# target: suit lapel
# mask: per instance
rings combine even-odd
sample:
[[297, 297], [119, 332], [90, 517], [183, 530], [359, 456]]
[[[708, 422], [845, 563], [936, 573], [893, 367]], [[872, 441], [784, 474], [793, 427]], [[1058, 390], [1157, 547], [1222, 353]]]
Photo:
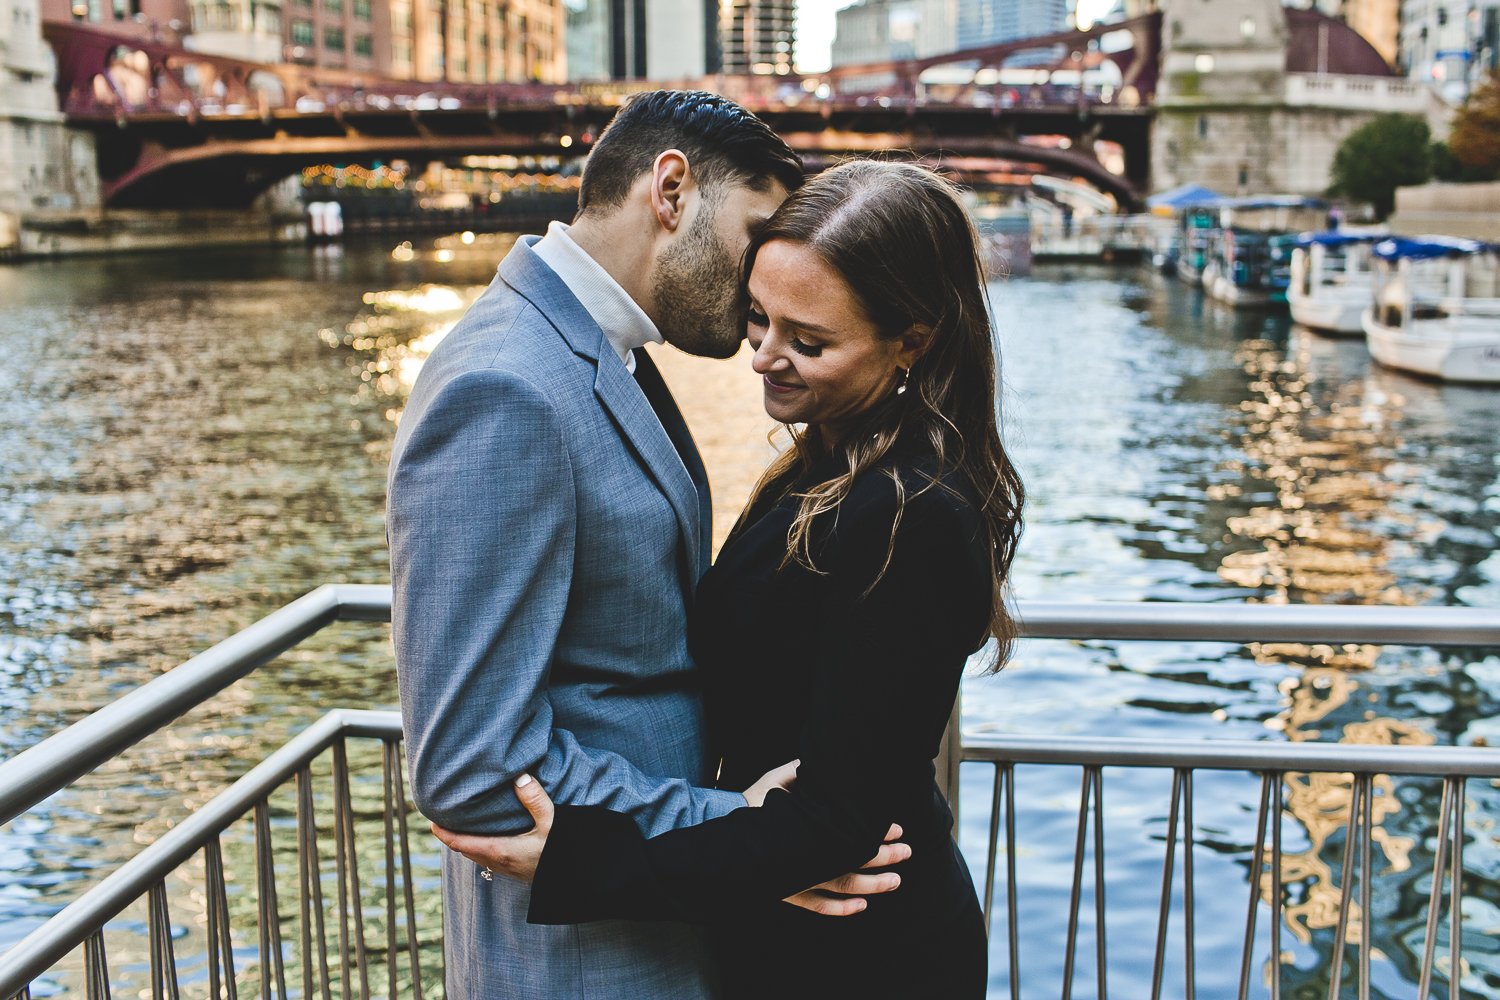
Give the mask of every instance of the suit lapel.
[[612, 416], [671, 505], [686, 544], [687, 585], [690, 594], [700, 572], [700, 551], [702, 547], [698, 492], [690, 474], [667, 432], [637, 383], [619, 359], [611, 352], [599, 360], [594, 389], [603, 406]]
[[[594, 362], [596, 370], [594, 392], [674, 511], [686, 556], [681, 577], [690, 598], [708, 552], [707, 517], [703, 508], [708, 504], [706, 477], [701, 492], [695, 487], [696, 472], [691, 474], [642, 391], [608, 343], [602, 330], [566, 285], [531, 249], [537, 237], [522, 237], [498, 268], [500, 278], [537, 308], [577, 354]], [[695, 448], [688, 448], [689, 460], [702, 469]], [[681, 420], [674, 404], [670, 410]]]

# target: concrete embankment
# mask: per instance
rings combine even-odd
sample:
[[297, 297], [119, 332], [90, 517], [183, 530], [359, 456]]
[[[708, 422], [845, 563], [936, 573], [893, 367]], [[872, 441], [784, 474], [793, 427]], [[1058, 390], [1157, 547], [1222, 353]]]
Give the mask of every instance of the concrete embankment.
[[42, 211], [19, 217], [0, 213], [0, 258], [49, 257], [177, 249], [185, 247], [212, 247], [297, 242], [306, 238], [306, 223], [302, 213], [258, 210], [136, 210]]
[[1500, 240], [1500, 182], [1482, 183], [1434, 183], [1397, 189], [1394, 213], [1388, 221], [1392, 232], [1403, 235], [1440, 234], [1495, 242]]

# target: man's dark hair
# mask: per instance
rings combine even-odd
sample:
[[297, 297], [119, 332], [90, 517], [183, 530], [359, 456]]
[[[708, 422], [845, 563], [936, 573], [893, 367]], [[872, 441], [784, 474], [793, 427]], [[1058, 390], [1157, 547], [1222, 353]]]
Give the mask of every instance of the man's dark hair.
[[620, 109], [595, 142], [584, 167], [579, 194], [579, 212], [617, 206], [624, 202], [635, 180], [650, 169], [661, 152], [674, 148], [684, 153], [699, 184], [708, 187], [732, 180], [764, 192], [776, 180], [790, 192], [803, 184], [803, 167], [799, 156], [760, 119], [736, 103], [718, 95], [697, 91], [659, 90], [633, 95]]

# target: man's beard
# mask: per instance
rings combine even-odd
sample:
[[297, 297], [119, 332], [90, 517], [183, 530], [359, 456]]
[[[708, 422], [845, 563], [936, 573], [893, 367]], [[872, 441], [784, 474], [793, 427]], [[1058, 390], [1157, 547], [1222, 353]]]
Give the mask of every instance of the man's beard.
[[666, 342], [690, 354], [715, 358], [728, 358], [736, 354], [743, 337], [738, 299], [739, 295], [740, 265], [718, 238], [714, 224], [716, 211], [707, 205], [682, 240], [665, 252], [659, 262], [653, 288], [653, 297], [659, 326]]

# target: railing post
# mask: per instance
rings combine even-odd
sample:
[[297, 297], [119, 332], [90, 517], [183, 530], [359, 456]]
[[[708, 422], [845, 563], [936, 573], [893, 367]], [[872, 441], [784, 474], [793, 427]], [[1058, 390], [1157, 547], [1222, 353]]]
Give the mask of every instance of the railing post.
[[962, 695], [961, 690], [955, 697], [949, 721], [942, 738], [940, 749], [934, 760], [936, 778], [946, 797], [954, 819], [953, 834], [957, 839], [959, 824], [959, 775], [963, 752], [962, 725]]

